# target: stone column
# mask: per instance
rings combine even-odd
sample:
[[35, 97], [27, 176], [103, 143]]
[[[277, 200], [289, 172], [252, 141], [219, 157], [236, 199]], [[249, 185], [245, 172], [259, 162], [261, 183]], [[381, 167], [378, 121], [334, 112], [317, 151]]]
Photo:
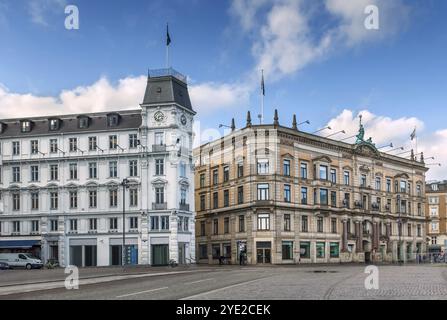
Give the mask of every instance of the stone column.
[[343, 222], [343, 226], [342, 243], [342, 252], [348, 252], [348, 242], [347, 225], [347, 219], [343, 219], [342, 224]]
[[358, 220], [359, 221], [355, 221], [355, 225], [356, 241], [356, 252], [358, 253], [363, 251], [362, 244], [362, 231], [360, 221]]
[[391, 253], [392, 251], [391, 233], [391, 222], [387, 221], [386, 223], [386, 227], [387, 245], [387, 253]]

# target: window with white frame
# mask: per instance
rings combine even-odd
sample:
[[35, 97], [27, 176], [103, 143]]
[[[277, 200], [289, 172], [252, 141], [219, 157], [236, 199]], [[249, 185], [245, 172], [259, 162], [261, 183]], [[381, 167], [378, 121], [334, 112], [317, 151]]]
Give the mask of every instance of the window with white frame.
[[69, 166], [69, 176], [70, 180], [77, 180], [78, 178], [78, 167], [77, 163], [70, 163]]
[[129, 176], [132, 177], [137, 177], [138, 175], [138, 161], [136, 160], [130, 160], [129, 163]]
[[269, 200], [269, 185], [267, 184], [258, 184], [257, 189], [258, 200]]
[[88, 140], [89, 147], [89, 151], [96, 151], [97, 149], [97, 137], [93, 136], [91, 137], [89, 137]]
[[155, 159], [155, 174], [158, 175], [164, 175], [164, 159]]
[[265, 231], [270, 230], [270, 215], [268, 214], [258, 214], [257, 219], [257, 229], [261, 231]]
[[97, 171], [97, 163], [95, 162], [91, 162], [88, 164], [89, 168], [89, 179], [96, 179], [98, 178]]
[[128, 227], [132, 230], [137, 230], [138, 228], [138, 217], [130, 217], [129, 220], [130, 223], [129, 224], [130, 226]]
[[268, 174], [269, 172], [269, 160], [267, 159], [258, 159], [257, 162], [257, 173], [260, 174]]

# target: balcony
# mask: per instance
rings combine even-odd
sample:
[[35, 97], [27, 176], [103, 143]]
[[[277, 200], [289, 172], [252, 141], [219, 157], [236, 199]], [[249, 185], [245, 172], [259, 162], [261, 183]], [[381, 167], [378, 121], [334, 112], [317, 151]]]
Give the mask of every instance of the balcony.
[[190, 205], [188, 204], [183, 203], [179, 203], [179, 209], [182, 211], [190, 211]]
[[161, 145], [156, 144], [152, 145], [152, 152], [166, 152], [166, 145]]
[[152, 210], [167, 210], [167, 203], [152, 203]]

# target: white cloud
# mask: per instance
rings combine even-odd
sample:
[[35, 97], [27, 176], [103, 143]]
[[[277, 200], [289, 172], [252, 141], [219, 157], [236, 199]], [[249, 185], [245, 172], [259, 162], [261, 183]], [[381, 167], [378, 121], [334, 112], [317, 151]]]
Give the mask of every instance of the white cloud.
[[31, 0], [28, 4], [28, 11], [31, 17], [31, 21], [36, 24], [44, 26], [48, 26], [47, 18], [49, 14], [53, 14], [57, 13], [64, 14], [64, 9], [67, 4], [66, 0]]
[[211, 112], [217, 109], [224, 108], [236, 108], [242, 106], [247, 106], [249, 98], [250, 88], [242, 84], [221, 84], [209, 82], [190, 86], [189, 90], [192, 102], [197, 111], [202, 112]]
[[[346, 130], [347, 134], [345, 136], [339, 135], [336, 139], [342, 139], [353, 135], [357, 133], [359, 128], [359, 115], [362, 114], [362, 119], [365, 129], [365, 139], [371, 138], [378, 148], [391, 142], [397, 147], [405, 146], [405, 152], [412, 149], [416, 150], [416, 141], [411, 141], [410, 136], [414, 128], [417, 128], [418, 141], [417, 152], [424, 152], [425, 158], [435, 157], [435, 160], [427, 159], [425, 163], [441, 163], [442, 167], [429, 165], [430, 170], [427, 174], [427, 179], [443, 180], [447, 175], [447, 144], [447, 129], [429, 133], [424, 132], [425, 124], [420, 119], [413, 117], [405, 117], [394, 119], [389, 117], [376, 115], [367, 110], [360, 111], [357, 115], [352, 110], [345, 109], [337, 116], [329, 121], [327, 125], [332, 127], [332, 131], [326, 131], [323, 135], [329, 134], [341, 130]], [[355, 138], [346, 141], [353, 143]], [[402, 155], [409, 158], [410, 153]], [[391, 150], [383, 148], [383, 151]], [[391, 153], [394, 154], [398, 153], [398, 151]]]

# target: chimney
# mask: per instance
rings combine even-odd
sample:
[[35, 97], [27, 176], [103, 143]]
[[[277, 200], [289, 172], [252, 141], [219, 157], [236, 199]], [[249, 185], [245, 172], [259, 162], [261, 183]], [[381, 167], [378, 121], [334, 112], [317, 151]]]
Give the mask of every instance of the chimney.
[[247, 114], [247, 120], [246, 127], [250, 127], [249, 128], [252, 126], [251, 117], [250, 111], [248, 111]]
[[298, 130], [297, 123], [296, 114], [293, 114], [293, 118], [292, 129], [297, 130]]

